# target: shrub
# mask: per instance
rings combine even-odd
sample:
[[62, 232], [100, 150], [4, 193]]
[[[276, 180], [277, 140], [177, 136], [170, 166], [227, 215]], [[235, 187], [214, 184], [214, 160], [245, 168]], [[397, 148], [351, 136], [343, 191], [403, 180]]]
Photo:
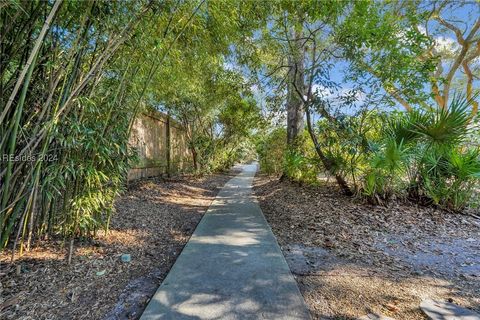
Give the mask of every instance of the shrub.
[[285, 128], [276, 128], [268, 134], [261, 136], [257, 145], [257, 152], [261, 171], [266, 174], [279, 176], [284, 175], [293, 181], [309, 183], [316, 183], [318, 175], [322, 171], [314, 151], [313, 145], [308, 136], [308, 132], [304, 131], [298, 138], [295, 149], [289, 149], [286, 142], [287, 136]]
[[319, 167], [317, 159], [313, 157], [304, 156], [306, 154], [298, 150], [288, 150], [285, 155], [283, 165], [283, 173], [293, 181], [303, 182], [313, 184], [318, 182]]
[[480, 175], [480, 149], [470, 141], [474, 128], [470, 123], [469, 101], [456, 95], [448, 108], [435, 110], [418, 110], [407, 113], [392, 114], [380, 136], [378, 143], [379, 148], [373, 152], [369, 160], [369, 168], [364, 175], [362, 193], [370, 199], [376, 202], [393, 194], [404, 195], [415, 201], [423, 203], [432, 203], [454, 211], [463, 210], [474, 198]]
[[256, 149], [258, 156], [259, 160], [260, 170], [264, 173], [271, 175], [281, 175], [283, 172], [283, 164], [286, 152], [287, 147], [286, 142], [286, 128], [277, 128], [265, 135], [259, 136], [258, 141], [256, 145]]
[[368, 159], [369, 155], [375, 147], [374, 142], [378, 138], [380, 125], [382, 121], [381, 115], [374, 111], [363, 110], [354, 115], [349, 115], [337, 116], [336, 121], [334, 122], [322, 120], [317, 123], [319, 140], [324, 148], [324, 152], [327, 158], [331, 160], [334, 172], [347, 179], [353, 186], [354, 191], [358, 189], [357, 181], [359, 176], [370, 170]]

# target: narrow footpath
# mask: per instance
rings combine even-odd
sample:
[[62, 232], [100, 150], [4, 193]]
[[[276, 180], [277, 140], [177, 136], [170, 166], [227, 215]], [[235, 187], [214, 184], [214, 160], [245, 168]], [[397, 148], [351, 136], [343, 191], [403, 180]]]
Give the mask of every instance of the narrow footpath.
[[242, 172], [232, 179], [225, 185], [211, 205], [167, 276], [149, 303], [140, 320], [163, 319], [220, 319], [224, 320], [235, 319], [310, 319], [310, 315], [300, 292], [274, 236], [259, 207], [252, 193], [252, 184], [257, 168], [256, 164], [242, 165]]

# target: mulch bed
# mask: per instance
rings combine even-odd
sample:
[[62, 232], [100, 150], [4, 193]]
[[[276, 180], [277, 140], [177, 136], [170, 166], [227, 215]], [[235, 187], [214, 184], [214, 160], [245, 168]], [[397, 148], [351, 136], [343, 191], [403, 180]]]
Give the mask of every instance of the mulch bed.
[[[0, 254], [0, 319], [138, 319], [148, 301], [166, 275], [210, 204], [220, 189], [235, 173], [215, 174], [200, 178], [188, 176], [168, 180], [158, 179], [141, 180], [130, 185], [127, 192], [116, 203], [116, 213], [112, 219], [109, 235], [101, 234], [93, 240], [75, 240], [75, 251], [71, 265], [67, 265], [65, 257], [67, 253], [66, 246], [62, 242], [53, 240], [39, 242], [31, 251], [16, 259], [15, 264], [9, 264], [11, 255], [8, 251]], [[120, 258], [122, 254], [131, 254], [131, 262], [122, 262]], [[18, 276], [17, 267], [21, 271]]]
[[429, 298], [453, 302], [480, 312], [480, 220], [471, 216], [449, 213], [439, 209], [422, 207], [396, 200], [385, 207], [368, 205], [360, 200], [341, 195], [335, 186], [327, 183], [317, 186], [307, 186], [260, 175], [256, 177], [254, 189], [260, 205], [278, 240], [314, 318], [319, 319], [355, 319], [369, 313], [383, 314], [398, 319], [427, 319], [418, 307], [422, 299]]

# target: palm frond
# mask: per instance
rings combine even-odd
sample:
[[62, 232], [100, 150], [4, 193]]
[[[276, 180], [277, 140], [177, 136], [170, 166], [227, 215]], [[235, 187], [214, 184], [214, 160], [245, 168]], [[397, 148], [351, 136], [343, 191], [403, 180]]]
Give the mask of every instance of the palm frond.
[[427, 143], [438, 145], [447, 145], [459, 143], [465, 140], [470, 131], [469, 123], [471, 119], [469, 110], [471, 103], [471, 99], [466, 99], [463, 95], [455, 94], [448, 108], [441, 108], [433, 112], [418, 111], [413, 113], [410, 119], [414, 132], [421, 136]]

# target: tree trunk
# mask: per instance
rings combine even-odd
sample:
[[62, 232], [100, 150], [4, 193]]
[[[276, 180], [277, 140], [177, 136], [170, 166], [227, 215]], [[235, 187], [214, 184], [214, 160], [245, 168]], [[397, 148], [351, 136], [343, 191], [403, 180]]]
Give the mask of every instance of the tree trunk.
[[190, 147], [192, 155], [193, 165], [195, 172], [199, 172], [199, 165], [198, 161], [197, 152], [194, 146], [192, 146]]
[[[296, 150], [299, 146], [298, 138], [304, 127], [304, 120], [303, 116], [304, 106], [303, 99], [298, 95], [297, 90], [303, 94], [305, 93], [304, 68], [305, 50], [301, 43], [301, 40], [303, 36], [303, 30], [301, 24], [296, 28], [293, 34], [293, 39], [291, 42], [289, 59], [288, 57], [289, 69], [287, 87], [287, 101], [286, 105], [287, 113], [287, 150]], [[285, 171], [281, 175], [280, 180], [282, 181], [289, 178]]]
[[[305, 58], [304, 49], [301, 43], [301, 39], [303, 35], [302, 27], [300, 25], [294, 32], [294, 38], [292, 42], [289, 63], [290, 68], [288, 76], [287, 99], [287, 103], [286, 107], [287, 111], [287, 144], [289, 148], [296, 148], [297, 139], [304, 126], [303, 111], [304, 107], [302, 98], [298, 96], [297, 89], [302, 93], [305, 93], [304, 74], [304, 60]], [[296, 84], [297, 90], [295, 87]]]
[[329, 173], [334, 175], [337, 182], [343, 193], [349, 196], [354, 195], [344, 178], [340, 175], [334, 172], [333, 168], [333, 164], [331, 160], [327, 158], [323, 152], [315, 134], [312, 127], [310, 113], [310, 112], [307, 106], [305, 110], [307, 122], [307, 128], [311, 139], [314, 144], [315, 149], [317, 154], [322, 162], [322, 163], [325, 168]]

